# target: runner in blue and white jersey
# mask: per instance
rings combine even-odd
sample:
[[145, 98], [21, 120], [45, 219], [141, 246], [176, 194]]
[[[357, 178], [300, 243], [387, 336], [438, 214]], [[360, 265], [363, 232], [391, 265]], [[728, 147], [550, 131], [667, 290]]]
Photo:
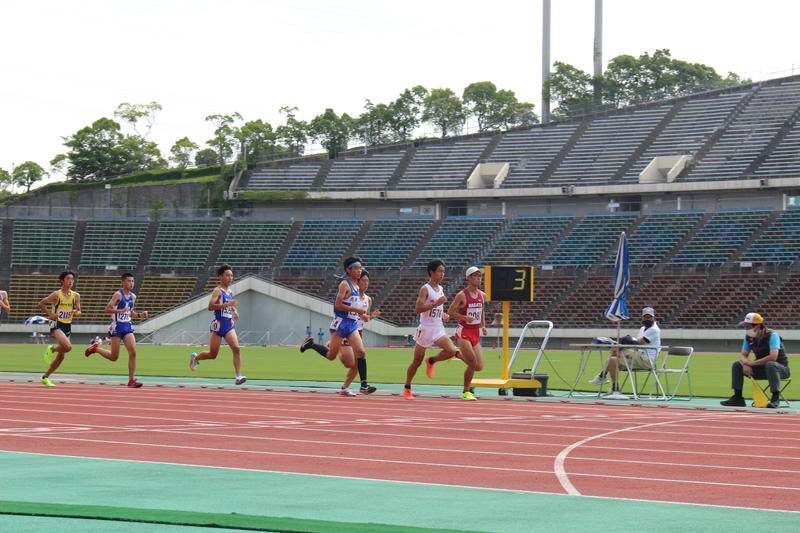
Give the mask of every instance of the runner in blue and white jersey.
[[[365, 353], [362, 340], [358, 330], [358, 317], [366, 315], [366, 310], [359, 305], [360, 295], [358, 284], [362, 270], [361, 260], [357, 257], [348, 257], [343, 263], [346, 276], [340, 283], [334, 301], [334, 317], [330, 325], [331, 340], [328, 347], [317, 345], [309, 338], [300, 348], [302, 353], [307, 349], [312, 348], [330, 361], [339, 356], [343, 365], [349, 369], [355, 367], [355, 358], [363, 357]], [[353, 351], [341, 351], [342, 342], [345, 338]]]
[[217, 357], [223, 338], [227, 343], [233, 353], [233, 364], [236, 376], [235, 380], [236, 386], [245, 383], [247, 378], [241, 372], [241, 365], [240, 348], [234, 322], [240, 318], [237, 309], [238, 301], [233, 298], [233, 294], [230, 288], [234, 278], [232, 268], [228, 265], [222, 265], [216, 270], [220, 283], [212, 292], [209, 304], [207, 309], [214, 312], [214, 317], [211, 322], [210, 329], [210, 335], [209, 350], [191, 354], [189, 364], [190, 370], [194, 371], [202, 360], [213, 359]]
[[128, 366], [129, 380], [127, 386], [133, 388], [138, 388], [143, 385], [135, 379], [136, 361], [136, 342], [131, 317], [146, 318], [148, 315], [147, 311], [134, 311], [136, 296], [132, 291], [135, 284], [135, 278], [131, 273], [126, 273], [121, 276], [121, 288], [115, 292], [105, 308], [105, 312], [113, 317], [109, 331], [111, 350], [100, 348], [99, 339], [84, 352], [87, 357], [94, 353], [98, 353], [103, 357], [113, 362], [118, 360], [120, 348], [120, 342], [124, 342], [128, 355]]

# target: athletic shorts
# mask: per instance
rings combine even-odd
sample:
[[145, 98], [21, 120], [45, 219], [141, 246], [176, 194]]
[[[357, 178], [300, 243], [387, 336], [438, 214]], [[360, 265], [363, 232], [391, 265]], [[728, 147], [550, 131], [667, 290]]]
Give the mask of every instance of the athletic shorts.
[[50, 334], [52, 335], [55, 330], [61, 330], [69, 338], [71, 334], [71, 323], [56, 322], [50, 321]]
[[473, 347], [480, 343], [480, 332], [479, 328], [466, 328], [460, 325], [456, 329], [455, 334], [455, 338], [458, 339], [460, 338], [469, 341]]
[[220, 337], [224, 338], [227, 334], [229, 332], [235, 329], [233, 321], [221, 321], [214, 319], [216, 320], [212, 320], [210, 329], [211, 333], [215, 334]]
[[115, 337], [124, 338], [126, 335], [134, 332], [133, 327], [131, 323], [125, 322], [127, 323], [118, 323], [115, 328], [109, 328], [109, 337]]
[[636, 349], [623, 349], [623, 353], [628, 360], [628, 363], [631, 369], [642, 370], [642, 369], [646, 370], [652, 368], [654, 365], [644, 351]]
[[[341, 346], [350, 346], [350, 344], [348, 338], [343, 338], [341, 342]], [[363, 339], [363, 332], [362, 330], [358, 330], [358, 332], [361, 338]]]
[[331, 323], [329, 332], [338, 334], [342, 339], [346, 339], [352, 333], [358, 330], [358, 322], [355, 320], [347, 318], [335, 317]]
[[436, 341], [442, 337], [447, 335], [443, 326], [435, 325], [437, 326], [418, 326], [414, 338], [416, 344], [425, 348], [430, 348], [434, 346]]

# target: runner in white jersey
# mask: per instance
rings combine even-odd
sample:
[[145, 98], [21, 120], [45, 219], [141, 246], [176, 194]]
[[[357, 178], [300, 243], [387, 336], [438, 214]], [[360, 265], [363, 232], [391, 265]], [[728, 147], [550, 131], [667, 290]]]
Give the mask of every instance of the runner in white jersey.
[[404, 389], [404, 399], [414, 399], [411, 390], [411, 382], [424, 358], [426, 349], [435, 346], [442, 348], [441, 352], [434, 357], [430, 357], [426, 360], [427, 368], [426, 372], [428, 377], [432, 379], [435, 375], [433, 366], [436, 362], [459, 356], [459, 352], [445, 331], [443, 321], [449, 319], [449, 315], [444, 312], [444, 305], [447, 299], [440, 284], [444, 278], [445, 272], [445, 266], [442, 260], [433, 260], [428, 263], [427, 270], [430, 280], [421, 287], [415, 305], [415, 312], [419, 314], [420, 324], [414, 337], [415, 343], [414, 358], [407, 370], [407, 376]]

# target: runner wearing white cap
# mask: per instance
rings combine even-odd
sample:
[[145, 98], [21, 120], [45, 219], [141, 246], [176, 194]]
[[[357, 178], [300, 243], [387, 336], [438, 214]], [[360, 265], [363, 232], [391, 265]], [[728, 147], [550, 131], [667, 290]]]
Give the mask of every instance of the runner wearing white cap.
[[483, 369], [483, 356], [480, 341], [481, 332], [487, 336], [485, 321], [485, 294], [480, 288], [482, 280], [482, 269], [472, 266], [465, 271], [468, 286], [456, 295], [448, 310], [448, 314], [459, 322], [455, 334], [455, 338], [461, 353], [461, 358], [467, 366], [464, 373], [462, 400], [476, 400], [475, 396], [469, 388], [475, 372]]

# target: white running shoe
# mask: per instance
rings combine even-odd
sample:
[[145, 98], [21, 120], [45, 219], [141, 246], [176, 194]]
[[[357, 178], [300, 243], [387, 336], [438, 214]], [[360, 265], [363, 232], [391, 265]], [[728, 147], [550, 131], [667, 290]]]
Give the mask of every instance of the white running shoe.
[[237, 375], [235, 380], [235, 384], [237, 385], [241, 385], [245, 383], [247, 380], [246, 376], [242, 375]]
[[339, 395], [351, 397], [352, 396], [358, 396], [355, 392], [348, 388], [343, 388], [339, 391]]
[[603, 376], [599, 374], [587, 382], [591, 385], [601, 385], [605, 384], [609, 382], [609, 380], [607, 376]]
[[614, 390], [609, 393], [604, 395], [603, 396], [604, 399], [619, 400], [628, 400], [629, 398], [628, 396], [624, 394], [617, 390]]

